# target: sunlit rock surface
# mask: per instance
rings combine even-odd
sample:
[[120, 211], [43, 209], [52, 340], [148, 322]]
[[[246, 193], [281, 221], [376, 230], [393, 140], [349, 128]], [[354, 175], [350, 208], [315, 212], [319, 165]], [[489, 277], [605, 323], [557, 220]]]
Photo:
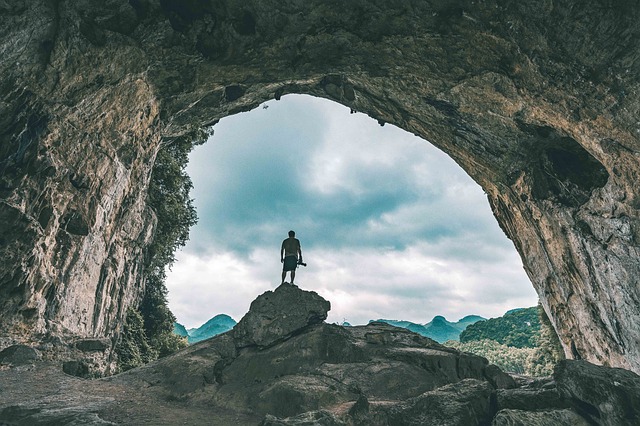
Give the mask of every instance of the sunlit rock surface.
[[336, 2], [321, 0], [304, 2], [140, 0], [58, 2], [6, 0], [0, 3], [0, 241], [0, 344], [5, 347], [15, 343], [36, 344], [46, 338], [108, 337], [115, 341], [128, 307], [136, 303], [143, 291], [145, 251], [154, 234], [154, 215], [146, 201], [146, 190], [159, 144], [196, 134], [199, 128], [288, 93], [304, 93], [331, 99], [384, 123], [392, 123], [437, 145], [463, 167], [484, 189], [497, 219], [520, 253], [527, 272], [559, 334], [568, 357], [640, 371], [640, 299], [639, 142], [640, 10], [630, 2], [536, 0], [527, 2], [482, 1], [392, 2]]

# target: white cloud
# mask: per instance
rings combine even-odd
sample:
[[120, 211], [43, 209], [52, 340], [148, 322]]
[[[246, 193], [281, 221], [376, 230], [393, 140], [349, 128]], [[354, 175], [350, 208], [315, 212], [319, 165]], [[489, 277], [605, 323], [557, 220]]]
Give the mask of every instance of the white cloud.
[[[311, 250], [305, 253], [308, 268], [300, 267], [295, 281], [302, 289], [315, 291], [332, 303], [328, 322], [341, 322], [345, 319], [354, 324], [362, 324], [377, 318], [402, 319], [424, 324], [437, 315], [443, 315], [453, 321], [471, 313], [491, 317], [502, 315], [507, 309], [534, 305], [536, 296], [530, 284], [520, 276], [517, 258], [507, 258], [500, 262], [464, 262], [425, 254], [433, 251], [433, 247], [417, 246], [400, 251], [371, 249], [354, 251], [344, 249], [339, 251]], [[238, 320], [246, 313], [252, 300], [260, 294], [279, 286], [281, 269], [278, 250], [274, 248], [271, 252], [263, 249], [257, 250], [247, 259], [242, 259], [231, 253], [214, 253], [203, 258], [182, 251], [178, 256], [178, 261], [168, 276], [170, 307], [179, 320], [189, 327], [199, 326], [215, 314], [226, 313]]]
[[268, 108], [221, 120], [212, 141], [194, 151], [188, 171], [194, 182], [194, 195], [200, 221], [191, 231], [192, 240], [179, 255], [168, 279], [170, 309], [186, 327], [198, 326], [216, 314], [225, 313], [239, 320], [256, 296], [279, 285], [281, 272], [279, 258], [280, 243], [289, 229], [295, 229], [301, 239], [308, 267], [300, 269], [296, 281], [305, 289], [316, 291], [332, 303], [329, 322], [341, 322], [344, 318], [355, 324], [378, 318], [400, 319], [423, 323], [440, 314], [454, 321], [467, 314], [478, 314], [486, 317], [502, 315], [507, 309], [534, 305], [537, 299], [513, 246], [499, 229], [481, 189], [448, 157], [425, 141], [391, 126], [382, 127], [362, 114], [350, 115], [346, 108], [324, 100], [301, 96], [288, 96]]

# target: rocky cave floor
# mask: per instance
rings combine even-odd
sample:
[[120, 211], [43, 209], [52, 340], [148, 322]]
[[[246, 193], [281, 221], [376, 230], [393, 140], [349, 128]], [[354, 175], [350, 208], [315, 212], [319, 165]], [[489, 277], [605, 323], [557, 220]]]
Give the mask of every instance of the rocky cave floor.
[[583, 361], [562, 361], [557, 367], [553, 377], [536, 379], [510, 376], [480, 357], [448, 348], [407, 330], [380, 323], [354, 327], [341, 327], [323, 322], [330, 307], [329, 303], [316, 294], [285, 284], [260, 296], [252, 303], [250, 311], [230, 332], [196, 344], [157, 362], [110, 377], [93, 380], [79, 378], [64, 373], [60, 362], [34, 360], [19, 356], [19, 351], [0, 351], [0, 425], [365, 425], [640, 425], [640, 376], [626, 370], [596, 366]]

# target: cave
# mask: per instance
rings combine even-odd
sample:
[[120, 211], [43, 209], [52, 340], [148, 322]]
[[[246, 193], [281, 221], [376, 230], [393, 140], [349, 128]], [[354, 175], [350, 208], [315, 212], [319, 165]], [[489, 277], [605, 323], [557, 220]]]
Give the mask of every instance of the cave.
[[519, 252], [528, 275], [558, 333], [567, 356], [640, 372], [640, 294], [638, 165], [640, 45], [639, 9], [602, 0], [575, 3], [540, 0], [524, 4], [509, 1], [357, 2], [317, 1], [281, 3], [272, 1], [154, 0], [64, 2], [7, 0], [1, 3], [0, 162], [0, 345], [39, 341], [47, 336], [117, 338], [129, 306], [139, 303], [145, 284], [145, 268], [151, 243], [157, 235], [156, 214], [148, 204], [147, 191], [158, 151], [167, 146], [201, 142], [216, 121], [292, 92], [331, 100], [429, 140], [459, 164], [486, 191], [494, 215]]

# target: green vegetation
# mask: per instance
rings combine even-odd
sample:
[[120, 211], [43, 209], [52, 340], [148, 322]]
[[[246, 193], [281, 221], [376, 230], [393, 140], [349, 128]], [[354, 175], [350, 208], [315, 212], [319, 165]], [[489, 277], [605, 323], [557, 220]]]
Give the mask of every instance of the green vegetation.
[[155, 211], [157, 222], [153, 243], [147, 248], [147, 256], [145, 264], [145, 293], [139, 306], [129, 312], [117, 350], [119, 357], [119, 369], [123, 371], [167, 355], [188, 345], [186, 339], [173, 333], [174, 316], [167, 306], [166, 268], [171, 266], [175, 260], [175, 251], [187, 242], [189, 229], [198, 219], [189, 194], [193, 184], [185, 171], [188, 160], [188, 155], [194, 146], [205, 141], [210, 134], [199, 129], [186, 136], [175, 140], [162, 146], [156, 158], [148, 191], [148, 205]]
[[479, 321], [468, 326], [460, 335], [460, 342], [464, 343], [486, 339], [494, 340], [499, 343], [510, 347], [523, 348], [533, 348], [538, 346], [537, 337], [540, 332], [540, 321], [537, 307], [513, 310], [506, 313], [503, 317], [490, 319], [483, 321]]
[[173, 333], [173, 325], [176, 319], [172, 312], [168, 309], [166, 295], [167, 291], [164, 282], [164, 273], [161, 278], [157, 275], [151, 275], [147, 277], [145, 295], [139, 308], [140, 312], [144, 319], [144, 331], [149, 340], [150, 345], [158, 354], [160, 358], [168, 355], [188, 345], [185, 338], [178, 336]]
[[533, 376], [545, 376], [551, 374], [555, 365], [564, 355], [555, 331], [541, 306], [511, 311], [502, 317], [478, 322], [468, 327], [460, 336], [460, 342], [448, 341], [446, 345], [487, 358], [489, 362], [508, 372]]
[[125, 371], [153, 360], [157, 358], [157, 353], [149, 344], [144, 328], [143, 318], [137, 310], [133, 309], [129, 309], [120, 340], [116, 348], [118, 355], [118, 366], [121, 371]]

